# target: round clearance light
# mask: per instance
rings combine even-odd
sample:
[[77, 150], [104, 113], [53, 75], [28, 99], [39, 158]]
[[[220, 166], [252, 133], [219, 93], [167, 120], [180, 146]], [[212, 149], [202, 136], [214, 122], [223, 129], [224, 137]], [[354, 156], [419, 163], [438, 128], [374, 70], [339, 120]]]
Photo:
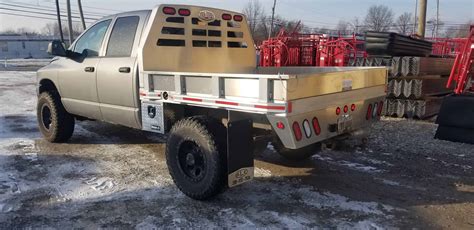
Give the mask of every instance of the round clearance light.
[[346, 104], [344, 107], [344, 113], [347, 113], [349, 110], [348, 106]]
[[351, 106], [351, 111], [355, 111], [356, 107], [355, 103], [354, 105], [353, 103]]
[[284, 129], [285, 127], [285, 126], [283, 122], [279, 121], [279, 123], [278, 121], [276, 125], [278, 129]]
[[337, 107], [336, 111], [336, 115], [340, 115], [341, 113], [341, 108], [339, 107]]
[[303, 127], [305, 134], [306, 137], [309, 138], [311, 137], [312, 133], [311, 127], [309, 122], [308, 120], [304, 120], [303, 123]]

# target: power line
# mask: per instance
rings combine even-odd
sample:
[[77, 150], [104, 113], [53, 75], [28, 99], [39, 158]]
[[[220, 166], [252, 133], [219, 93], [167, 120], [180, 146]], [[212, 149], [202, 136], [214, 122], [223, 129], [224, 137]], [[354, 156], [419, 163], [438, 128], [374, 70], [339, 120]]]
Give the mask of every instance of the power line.
[[[0, 10], [4, 10], [16, 12], [29, 13], [42, 15], [53, 16], [57, 16], [56, 14], [40, 12], [36, 11], [24, 10], [16, 9], [12, 8], [0, 7]], [[84, 19], [91, 20], [98, 20], [98, 18], [86, 18]], [[77, 16], [71, 16], [74, 18], [80, 18]]]
[[[21, 5], [8, 3], [4, 3], [0, 2], [0, 5], [4, 5], [12, 7], [19, 7], [29, 9], [39, 10], [43, 11], [52, 12], [57, 12], [53, 9], [52, 9], [45, 7], [34, 6], [29, 4], [23, 4]], [[106, 15], [100, 14], [88, 13], [85, 15], [92, 16], [98, 16], [102, 17]], [[63, 10], [59, 11], [62, 13], [66, 13], [67, 12]], [[72, 12], [77, 14], [80, 12], [74, 11]]]
[[[93, 7], [87, 6], [83, 6], [83, 8], [91, 9], [103, 11], [110, 11], [119, 12], [123, 12], [122, 10], [118, 10], [114, 9], [106, 8]], [[70, 5], [76, 7], [79, 5], [73, 4]], [[50, 0], [47, 2], [51, 2]], [[62, 4], [63, 6], [65, 5], [63, 4]], [[102, 13], [101, 11], [100, 13]]]
[[[23, 17], [34, 18], [39, 19], [52, 20], [56, 21], [58, 19], [43, 17], [39, 16], [27, 15], [18, 14], [14, 13], [4, 12], [0, 12], [0, 14], [6, 15], [17, 16]], [[74, 21], [72, 22], [80, 22], [78, 21], [72, 20]]]

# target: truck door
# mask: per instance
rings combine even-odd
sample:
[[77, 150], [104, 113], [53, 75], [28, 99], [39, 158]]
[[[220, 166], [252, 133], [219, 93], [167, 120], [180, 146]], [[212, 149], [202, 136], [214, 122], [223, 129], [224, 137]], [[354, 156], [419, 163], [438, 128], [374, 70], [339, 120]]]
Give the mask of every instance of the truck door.
[[146, 15], [122, 15], [116, 18], [106, 45], [106, 52], [104, 57], [102, 57], [99, 63], [97, 75], [97, 86], [101, 112], [103, 120], [109, 122], [123, 125], [135, 128], [140, 128], [138, 84], [137, 48]]
[[63, 104], [69, 113], [75, 114], [94, 119], [101, 119], [101, 115], [100, 110], [97, 92], [96, 77], [98, 64], [100, 60], [99, 56], [103, 45], [104, 38], [111, 20], [109, 19], [98, 22], [92, 26], [77, 39], [70, 50], [74, 52], [74, 56], [60, 59], [56, 61], [61, 67], [58, 73], [59, 83], [59, 88]]

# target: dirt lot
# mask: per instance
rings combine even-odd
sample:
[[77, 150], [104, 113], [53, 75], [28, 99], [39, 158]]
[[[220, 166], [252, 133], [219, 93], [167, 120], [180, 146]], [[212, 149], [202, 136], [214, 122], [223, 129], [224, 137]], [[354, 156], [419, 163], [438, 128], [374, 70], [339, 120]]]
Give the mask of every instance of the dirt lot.
[[69, 144], [51, 144], [42, 140], [36, 126], [34, 72], [0, 72], [0, 218], [1, 228], [62, 228], [66, 226], [82, 228], [125, 228], [148, 229], [168, 227], [195, 228], [238, 227], [303, 228], [374, 229], [397, 228], [446, 229], [474, 229], [474, 146], [440, 141], [432, 139], [436, 127], [433, 123], [398, 119], [385, 119], [372, 127], [368, 147], [364, 149], [324, 150], [305, 163], [291, 164], [283, 160], [270, 147], [255, 160], [257, 177], [254, 181], [228, 191], [214, 200], [206, 202], [194, 201], [181, 194], [173, 184], [164, 163], [164, 137], [108, 124], [92, 122], [81, 122], [77, 124], [75, 133]]

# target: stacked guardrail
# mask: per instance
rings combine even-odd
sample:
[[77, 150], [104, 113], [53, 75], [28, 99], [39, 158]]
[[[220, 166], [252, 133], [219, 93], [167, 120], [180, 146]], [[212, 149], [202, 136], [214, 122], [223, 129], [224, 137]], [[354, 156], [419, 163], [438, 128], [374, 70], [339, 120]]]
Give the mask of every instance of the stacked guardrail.
[[384, 108], [384, 114], [387, 116], [405, 117], [423, 119], [436, 115], [439, 110], [443, 96], [452, 91], [446, 88], [447, 78], [455, 59], [450, 58], [420, 57], [404, 56], [402, 57], [381, 57], [359, 58], [352, 63], [355, 66], [386, 66], [389, 71], [389, 77], [387, 91], [387, 99]]

